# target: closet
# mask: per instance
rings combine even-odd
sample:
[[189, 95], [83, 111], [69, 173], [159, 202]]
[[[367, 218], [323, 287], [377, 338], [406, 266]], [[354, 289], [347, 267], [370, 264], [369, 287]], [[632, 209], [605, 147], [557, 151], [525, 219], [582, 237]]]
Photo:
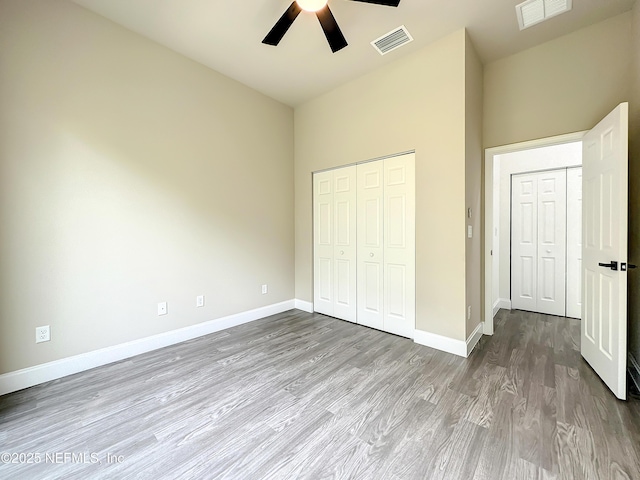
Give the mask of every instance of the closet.
[[580, 317], [581, 311], [580, 299], [581, 269], [581, 167], [540, 172], [512, 175], [511, 238], [512, 242], [511, 263], [511, 290], [512, 308], [560, 316]]
[[313, 175], [314, 218], [314, 311], [406, 337], [413, 337], [415, 321], [415, 155], [412, 153], [317, 173]]

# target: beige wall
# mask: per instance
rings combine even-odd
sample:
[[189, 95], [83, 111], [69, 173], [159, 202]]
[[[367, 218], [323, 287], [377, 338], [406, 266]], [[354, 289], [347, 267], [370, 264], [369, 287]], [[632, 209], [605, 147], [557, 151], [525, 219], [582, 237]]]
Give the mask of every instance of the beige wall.
[[489, 64], [485, 66], [484, 133], [484, 148], [491, 147], [590, 129], [619, 103], [628, 100], [629, 94], [630, 57], [632, 52], [631, 31], [631, 13], [625, 13], [605, 21]]
[[[630, 253], [629, 262], [640, 266], [640, 186], [638, 182], [640, 175], [640, 1], [636, 1], [632, 14], [632, 25], [633, 35], [631, 44], [632, 60], [632, 84], [630, 100], [630, 166], [629, 170], [630, 186], [629, 196], [630, 204], [630, 238], [629, 247]], [[631, 272], [629, 276], [629, 286], [630, 350], [636, 360], [640, 363], [640, 271], [636, 270]]]
[[483, 97], [483, 67], [472, 43], [468, 35], [466, 35], [465, 58], [465, 187], [466, 207], [471, 209], [471, 218], [467, 212], [466, 224], [473, 227], [473, 237], [466, 240], [466, 305], [471, 307], [471, 317], [466, 320], [466, 338], [470, 336], [481, 321], [482, 312], [481, 289], [481, 256], [482, 228], [481, 192], [482, 180], [482, 119]]
[[295, 204], [296, 252], [296, 298], [308, 301], [313, 299], [312, 272], [312, 171], [416, 149], [416, 237], [417, 329], [465, 340], [465, 226], [463, 222], [465, 207], [465, 55], [465, 31], [460, 30], [413, 54], [342, 86], [295, 109]]
[[[293, 110], [64, 0], [0, 0], [0, 327], [0, 374], [294, 298], [293, 234]], [[34, 329], [40, 325], [51, 325], [51, 342], [36, 345]], [[156, 303], [168, 300], [169, 316], [156, 316]], [[195, 309], [195, 296], [206, 294], [206, 308]], [[260, 295], [262, 283], [269, 284], [269, 295]]]

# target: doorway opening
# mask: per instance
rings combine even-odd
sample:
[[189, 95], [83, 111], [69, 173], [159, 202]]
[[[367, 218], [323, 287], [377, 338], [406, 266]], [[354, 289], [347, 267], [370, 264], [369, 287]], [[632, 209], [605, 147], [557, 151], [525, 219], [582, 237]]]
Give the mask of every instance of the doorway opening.
[[[582, 166], [582, 138], [585, 132], [575, 133], [487, 149], [485, 154], [485, 312], [484, 333], [491, 335], [494, 331], [493, 318], [500, 308], [512, 309], [512, 247], [511, 243], [512, 201], [512, 180], [515, 176], [578, 167]], [[562, 286], [562, 291], [568, 296], [566, 286]]]

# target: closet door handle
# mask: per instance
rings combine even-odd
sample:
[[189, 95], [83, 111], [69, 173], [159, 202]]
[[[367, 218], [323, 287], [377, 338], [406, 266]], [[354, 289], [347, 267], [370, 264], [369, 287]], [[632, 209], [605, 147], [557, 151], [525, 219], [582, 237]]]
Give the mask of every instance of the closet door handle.
[[372, 251], [370, 254], [370, 257], [374, 257], [374, 253]]
[[340, 255], [344, 255], [344, 251], [342, 249], [340, 252]]

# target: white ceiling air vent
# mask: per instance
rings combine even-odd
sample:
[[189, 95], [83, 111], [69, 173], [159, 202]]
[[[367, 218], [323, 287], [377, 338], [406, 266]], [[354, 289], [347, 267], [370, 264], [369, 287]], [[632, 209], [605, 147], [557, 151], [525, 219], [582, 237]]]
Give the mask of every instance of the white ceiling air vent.
[[404, 25], [403, 25], [371, 42], [371, 44], [382, 56], [414, 40]]
[[557, 15], [571, 10], [572, 6], [572, 0], [528, 0], [516, 6], [516, 11], [520, 30], [530, 27]]

